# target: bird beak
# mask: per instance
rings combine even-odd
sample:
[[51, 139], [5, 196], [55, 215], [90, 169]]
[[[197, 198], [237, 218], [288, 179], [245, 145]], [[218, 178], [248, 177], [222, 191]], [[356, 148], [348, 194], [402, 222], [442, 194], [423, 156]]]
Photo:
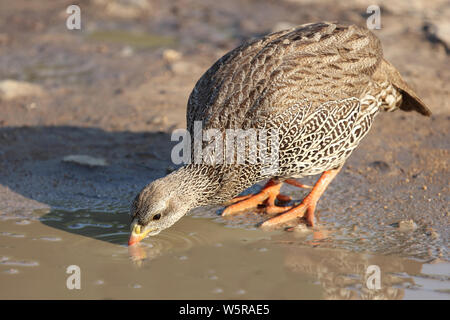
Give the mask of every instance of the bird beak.
[[143, 240], [143, 239], [153, 230], [142, 226], [137, 223], [137, 221], [133, 221], [131, 225], [131, 234], [128, 243], [129, 246], [133, 245]]

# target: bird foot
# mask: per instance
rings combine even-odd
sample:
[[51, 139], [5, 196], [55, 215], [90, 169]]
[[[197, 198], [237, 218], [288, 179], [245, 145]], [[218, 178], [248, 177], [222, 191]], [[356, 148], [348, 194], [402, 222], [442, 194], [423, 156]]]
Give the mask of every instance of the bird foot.
[[[292, 220], [296, 218], [303, 218], [306, 220], [306, 224], [314, 228], [314, 214], [317, 202], [329, 184], [334, 178], [338, 174], [340, 167], [339, 168], [326, 171], [323, 173], [314, 186], [309, 194], [305, 197], [300, 205], [294, 207], [279, 215], [269, 219], [262, 223], [260, 227], [275, 227]], [[286, 182], [294, 185], [299, 183], [294, 180], [288, 182], [289, 178]]]
[[232, 204], [225, 209], [222, 214], [224, 216], [228, 216], [236, 214], [263, 205], [265, 206], [265, 211], [270, 214], [274, 214], [284, 212], [293, 206], [279, 206], [275, 205], [275, 200], [283, 202], [287, 202], [293, 199], [287, 195], [280, 194], [280, 190], [282, 183], [270, 180], [263, 188], [259, 193], [242, 196], [237, 197], [231, 200]]
[[[292, 206], [279, 206], [275, 204], [276, 200], [283, 202], [288, 202], [292, 200], [292, 197], [280, 194], [280, 190], [282, 183], [278, 181], [269, 180], [259, 193], [236, 197], [230, 201], [231, 205], [226, 208], [222, 214], [224, 216], [233, 215], [263, 205], [265, 206], [265, 212], [269, 214], [276, 214], [281, 213], [293, 208]], [[287, 179], [283, 182], [302, 188], [313, 188], [310, 186], [304, 185], [292, 179]]]
[[311, 197], [307, 196], [302, 202], [302, 203], [296, 206], [290, 208], [281, 214], [265, 221], [261, 225], [262, 228], [271, 228], [279, 226], [287, 222], [289, 222], [297, 218], [304, 218], [308, 226], [314, 227], [314, 213], [316, 205], [316, 201], [313, 201]]

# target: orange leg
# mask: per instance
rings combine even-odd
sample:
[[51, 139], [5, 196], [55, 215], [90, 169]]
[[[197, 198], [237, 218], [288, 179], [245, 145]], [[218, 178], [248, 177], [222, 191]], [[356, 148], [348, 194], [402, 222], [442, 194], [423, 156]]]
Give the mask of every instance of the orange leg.
[[277, 199], [281, 201], [290, 201], [291, 197], [280, 194], [280, 189], [283, 183], [270, 179], [266, 184], [260, 192], [256, 194], [252, 195], [239, 196], [231, 200], [232, 205], [228, 206], [222, 213], [223, 216], [231, 215], [245, 211], [249, 209], [255, 208], [259, 205], [266, 205], [266, 212], [274, 214], [284, 212], [293, 206], [289, 206], [283, 207], [275, 205], [275, 200]]
[[300, 218], [305, 216], [307, 224], [314, 227], [314, 213], [317, 202], [328, 186], [341, 169], [328, 170], [323, 173], [309, 194], [304, 199], [300, 205], [296, 206], [277, 216], [265, 221], [261, 226], [264, 227], [270, 227], [275, 226], [294, 219], [295, 218]]

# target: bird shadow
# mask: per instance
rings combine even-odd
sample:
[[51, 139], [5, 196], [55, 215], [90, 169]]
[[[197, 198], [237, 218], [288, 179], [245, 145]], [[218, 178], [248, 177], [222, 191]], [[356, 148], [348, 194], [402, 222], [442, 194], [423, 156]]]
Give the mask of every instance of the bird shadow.
[[[0, 127], [0, 188], [7, 191], [0, 193], [0, 201], [5, 204], [5, 214], [12, 217], [30, 217], [40, 213], [38, 219], [45, 225], [68, 232], [117, 244], [126, 244], [128, 236], [129, 216], [129, 207], [132, 200], [142, 187], [173, 169], [170, 157], [171, 148], [174, 144], [166, 132], [107, 131], [97, 128], [70, 126], [25, 126], [21, 127]], [[66, 158], [73, 156], [85, 155], [93, 157], [88, 161]]]
[[[172, 165], [170, 154], [172, 147], [175, 143], [170, 141], [170, 135], [165, 132], [106, 131], [98, 128], [88, 128], [72, 126], [36, 126], [32, 127], [0, 127], [0, 189], [8, 192], [0, 192], [0, 202], [7, 205], [6, 215], [13, 217], [30, 217], [44, 208], [45, 212], [38, 215], [38, 220], [46, 226], [76, 235], [123, 246], [127, 244], [129, 233], [129, 207], [132, 199], [141, 188], [153, 180], [166, 175]], [[353, 285], [359, 282], [364, 283], [367, 265], [379, 264], [383, 271], [396, 272], [407, 270], [411, 274], [420, 273], [421, 264], [397, 259], [398, 266], [391, 268], [392, 259], [371, 261], [364, 260], [366, 255], [325, 248], [326, 252], [302, 245], [306, 242], [300, 238], [297, 245], [293, 245], [292, 236], [284, 232], [280, 237], [271, 239], [272, 245], [278, 245], [280, 250], [288, 250], [284, 263], [290, 271], [309, 274], [318, 279], [327, 291], [330, 297], [354, 298], [359, 291], [354, 292], [341, 284], [344, 280]], [[128, 254], [139, 264], [147, 258], [160, 255], [157, 245], [154, 250], [133, 245]], [[67, 155], [86, 155], [106, 161], [106, 165], [92, 165], [63, 161]], [[412, 281], [383, 276], [386, 280], [385, 287], [390, 289], [396, 281]], [[358, 282], [352, 276], [343, 280], [341, 274], [358, 273]], [[402, 298], [404, 293], [399, 288], [391, 298]], [[336, 261], [343, 264], [342, 270], [336, 268]], [[336, 270], [331, 273], [328, 269]], [[343, 292], [348, 296], [342, 297]]]

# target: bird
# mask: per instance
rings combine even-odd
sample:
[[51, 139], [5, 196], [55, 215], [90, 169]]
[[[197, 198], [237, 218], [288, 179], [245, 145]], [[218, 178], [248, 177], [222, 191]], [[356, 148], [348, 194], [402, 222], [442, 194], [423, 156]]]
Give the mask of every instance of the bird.
[[[143, 188], [134, 199], [131, 206], [131, 233], [128, 244], [133, 245], [170, 227], [194, 208], [211, 205], [227, 206], [221, 214], [228, 217], [262, 205], [269, 216], [260, 226], [274, 228], [292, 221], [315, 227], [314, 212], [319, 199], [352, 152], [368, 132], [377, 114], [396, 110], [415, 111], [425, 116], [431, 116], [431, 111], [403, 79], [398, 70], [383, 57], [381, 42], [371, 30], [355, 25], [347, 25], [336, 22], [318, 22], [303, 25], [248, 40], [224, 55], [203, 74], [194, 87], [188, 99], [186, 117], [190, 140], [194, 145], [195, 123], [200, 124], [203, 132], [210, 129], [218, 130], [218, 142], [230, 130], [257, 130], [271, 133], [256, 144], [258, 152], [264, 148], [276, 155], [276, 169], [271, 161], [223, 161], [224, 156], [217, 153], [200, 161], [190, 161], [165, 177], [155, 180]], [[300, 204], [291, 206], [280, 205], [291, 198], [279, 193], [283, 183], [311, 190]], [[264, 180], [268, 180], [259, 193], [239, 196], [246, 189]], [[295, 179], [322, 174], [313, 187], [302, 184]], [[268, 143], [269, 138], [278, 143], [273, 145]], [[248, 142], [244, 147], [244, 151], [251, 147]], [[212, 142], [201, 141], [202, 146]], [[262, 160], [259, 152], [255, 159]]]

